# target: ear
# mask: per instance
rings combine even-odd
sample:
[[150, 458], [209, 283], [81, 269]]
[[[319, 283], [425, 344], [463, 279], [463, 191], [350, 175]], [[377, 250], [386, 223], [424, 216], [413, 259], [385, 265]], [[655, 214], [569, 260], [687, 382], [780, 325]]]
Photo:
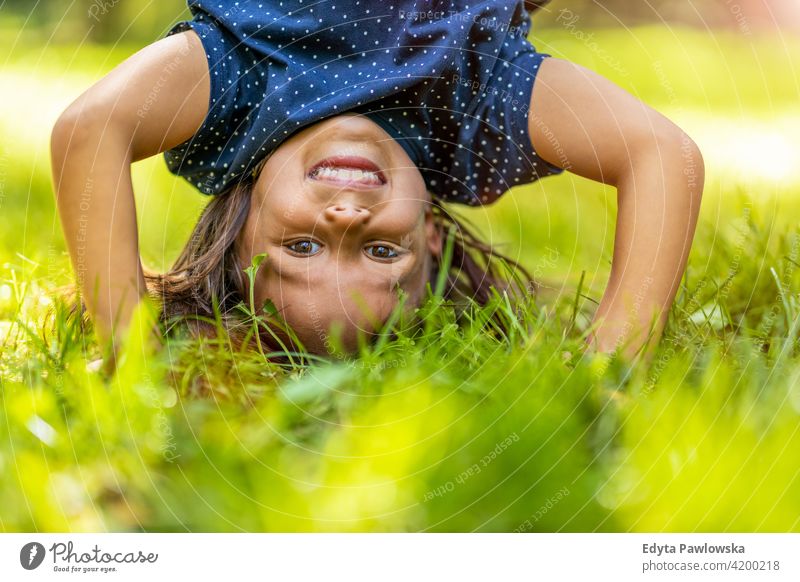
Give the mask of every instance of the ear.
[[443, 243], [442, 230], [436, 220], [431, 207], [429, 205], [425, 211], [425, 226], [427, 247], [432, 255], [437, 258], [441, 257], [443, 249]]

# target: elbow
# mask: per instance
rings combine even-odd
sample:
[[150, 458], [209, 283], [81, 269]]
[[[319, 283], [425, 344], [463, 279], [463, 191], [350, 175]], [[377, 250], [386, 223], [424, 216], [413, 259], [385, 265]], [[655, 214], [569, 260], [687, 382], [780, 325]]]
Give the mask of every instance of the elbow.
[[50, 138], [51, 160], [55, 171], [68, 159], [70, 153], [84, 147], [91, 142], [91, 135], [95, 133], [90, 120], [94, 117], [90, 112], [83, 112], [77, 103], [72, 103], [59, 117], [53, 127]]
[[640, 140], [638, 146], [633, 148], [639, 154], [634, 156], [634, 166], [640, 165], [644, 168], [649, 168], [661, 174], [672, 189], [676, 188], [686, 192], [691, 199], [699, 204], [703, 193], [705, 178], [705, 163], [701, 149], [695, 141], [683, 130], [671, 122], [664, 120], [648, 135]]
[[51, 131], [50, 140], [50, 145], [51, 161], [55, 171], [57, 168], [57, 162], [63, 159], [68, 148], [71, 135], [75, 122], [68, 109], [59, 116]]
[[80, 98], [60, 114], [52, 129], [50, 136], [50, 159], [56, 194], [61, 188], [62, 182], [68, 172], [72, 177], [78, 172], [88, 173], [101, 159], [105, 159], [112, 154], [126, 155], [128, 142], [120, 139], [125, 134], [112, 115], [112, 109], [102, 102], [94, 104], [84, 98]]
[[64, 175], [69, 164], [70, 148], [73, 137], [78, 134], [79, 120], [71, 106], [61, 114], [52, 128], [50, 139], [50, 159], [53, 183], [53, 194], [58, 202], [66, 189], [63, 186]]
[[110, 99], [95, 97], [91, 91], [81, 96], [62, 112], [53, 127], [50, 140], [51, 154], [54, 163], [59, 160], [63, 160], [75, 153], [92, 148], [96, 151], [111, 144], [119, 135], [123, 135], [128, 127], [120, 122], [120, 115], [115, 113], [114, 103]]
[[695, 142], [692, 140], [694, 154], [696, 157], [696, 164], [694, 167], [695, 185], [694, 192], [698, 201], [702, 198], [705, 182], [705, 163], [702, 152]]
[[677, 129], [677, 136], [672, 139], [673, 147], [677, 145], [680, 156], [676, 164], [680, 167], [686, 182], [687, 188], [691, 196], [699, 201], [702, 197], [705, 179], [705, 164], [702, 152], [696, 142], [687, 134], [683, 130]]
[[76, 111], [74, 106], [70, 106], [58, 118], [52, 129], [50, 137], [50, 148], [52, 171], [57, 184], [68, 160], [70, 152], [77, 148], [79, 143], [85, 140], [85, 130], [81, 124], [80, 112]]
[[670, 126], [663, 129], [657, 134], [658, 149], [665, 159], [665, 164], [675, 168], [680, 168], [685, 177], [690, 190], [702, 193], [705, 174], [705, 165], [702, 153], [696, 142], [685, 132], [677, 126], [670, 124]]
[[[79, 99], [62, 112], [53, 126], [50, 136], [50, 159], [53, 183], [53, 193], [59, 206], [63, 203], [69, 205], [73, 197], [83, 190], [92, 178], [93, 173], [100, 169], [109, 152], [113, 150], [113, 145], [109, 140], [109, 118], [102, 107], [87, 107]], [[75, 186], [80, 182], [84, 183], [84, 188]]]

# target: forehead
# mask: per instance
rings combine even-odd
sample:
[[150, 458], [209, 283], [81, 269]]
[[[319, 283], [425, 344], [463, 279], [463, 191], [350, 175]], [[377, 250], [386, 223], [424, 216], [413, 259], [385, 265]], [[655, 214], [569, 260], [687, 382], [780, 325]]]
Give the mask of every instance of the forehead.
[[403, 285], [414, 268], [414, 264], [403, 268], [395, 267], [391, 264], [376, 265], [375, 269], [366, 269], [357, 265], [349, 266], [328, 256], [309, 259], [290, 258], [286, 260], [276, 260], [268, 261], [266, 276], [264, 280], [266, 293], [273, 298], [281, 297], [284, 302], [318, 302], [325, 301], [339, 303], [349, 301], [375, 300], [396, 294], [396, 288]]
[[338, 281], [334, 278], [317, 278], [305, 280], [290, 277], [285, 279], [276, 278], [267, 291], [284, 320], [293, 328], [307, 346], [317, 346], [331, 331], [334, 326], [342, 330], [345, 341], [349, 344], [354, 341], [359, 331], [369, 333], [378, 329], [389, 316], [398, 301], [396, 287], [382, 282], [365, 280], [357, 281]]
[[413, 262], [402, 267], [394, 267], [390, 264], [379, 264], [372, 268], [354, 266], [350, 268], [341, 266], [333, 259], [287, 261], [292, 267], [275, 268], [281, 263], [268, 260], [264, 274], [261, 280], [263, 294], [272, 300], [284, 319], [296, 330], [309, 330], [317, 333], [321, 330], [327, 332], [332, 324], [341, 323], [347, 328], [374, 328], [381, 325], [398, 303], [399, 288], [408, 293], [412, 303], [416, 303], [424, 288], [427, 261], [422, 257], [418, 257]]

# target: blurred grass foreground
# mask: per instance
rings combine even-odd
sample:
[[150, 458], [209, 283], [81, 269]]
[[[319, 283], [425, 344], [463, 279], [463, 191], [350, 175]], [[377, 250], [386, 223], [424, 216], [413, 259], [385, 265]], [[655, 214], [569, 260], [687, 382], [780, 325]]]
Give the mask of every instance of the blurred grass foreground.
[[[709, 177], [696, 244], [666, 335], [652, 362], [634, 368], [581, 352], [581, 337], [608, 274], [615, 210], [614, 191], [567, 175], [515, 191], [495, 207], [463, 212], [546, 284], [541, 297], [514, 306], [499, 296], [490, 307], [461, 314], [434, 298], [423, 309], [425, 325], [373, 346], [348, 361], [271, 363], [258, 354], [233, 354], [225, 341], [176, 339], [157, 351], [132, 332], [115, 376], [106, 380], [92, 363], [98, 356], [96, 346], [57, 310], [49, 321], [55, 288], [70, 281], [69, 263], [54, 211], [47, 147], [49, 130], [59, 112], [93, 81], [137, 48], [136, 41], [95, 36], [61, 39], [14, 16], [0, 17], [0, 135], [0, 409], [0, 530], [17, 531], [800, 531], [800, 236], [798, 232], [800, 131], [797, 35], [645, 25], [589, 29], [554, 12], [535, 40], [539, 50], [576, 61], [603, 73], [677, 121], [697, 140], [705, 154]], [[166, 172], [161, 159], [136, 164], [135, 175], [143, 260], [154, 269], [168, 266], [182, 246], [205, 200]], [[491, 325], [498, 317], [507, 323], [505, 335]], [[163, 32], [160, 20], [149, 29], [151, 39]]]

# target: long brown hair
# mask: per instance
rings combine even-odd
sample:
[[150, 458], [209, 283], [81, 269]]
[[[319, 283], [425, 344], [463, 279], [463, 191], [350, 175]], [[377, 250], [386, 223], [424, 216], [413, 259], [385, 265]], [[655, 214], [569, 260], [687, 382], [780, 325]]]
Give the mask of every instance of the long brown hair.
[[[248, 280], [239, 261], [237, 242], [250, 210], [252, 182], [238, 184], [225, 193], [215, 196], [204, 209], [186, 245], [170, 270], [162, 274], [149, 272], [145, 274], [150, 294], [160, 301], [162, 308], [162, 320], [166, 323], [184, 322], [196, 332], [209, 331], [208, 320], [219, 318], [232, 338], [241, 337], [248, 327], [241, 309], [237, 308], [248, 296]], [[437, 281], [443, 266], [448, 270], [441, 293], [445, 299], [470, 298], [480, 305], [486, 304], [492, 295], [492, 289], [533, 291], [532, 279], [526, 270], [515, 261], [500, 253], [491, 245], [484, 242], [465, 223], [434, 201], [433, 216], [443, 239], [448, 239], [449, 257], [435, 256], [430, 276], [431, 284]]]

